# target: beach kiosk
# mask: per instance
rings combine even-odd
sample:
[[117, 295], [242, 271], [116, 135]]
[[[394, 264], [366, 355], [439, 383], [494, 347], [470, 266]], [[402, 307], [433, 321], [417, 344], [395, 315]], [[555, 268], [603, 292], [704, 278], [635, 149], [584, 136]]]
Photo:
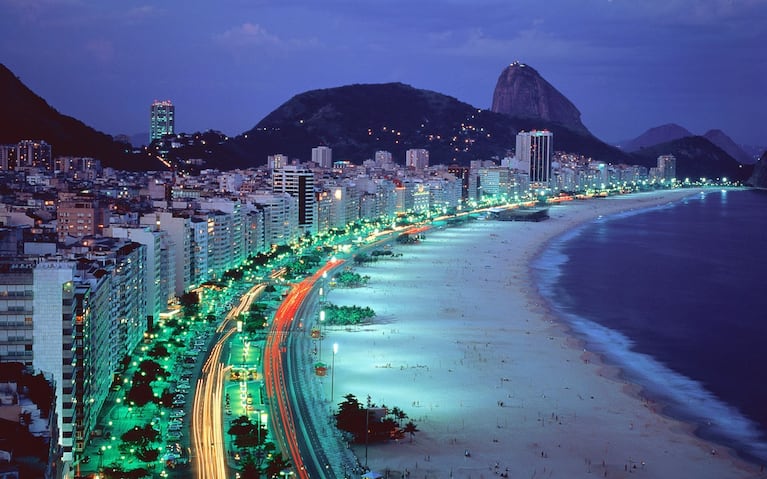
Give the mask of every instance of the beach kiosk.
[[316, 376], [326, 376], [327, 370], [327, 365], [322, 362], [318, 362], [314, 364], [314, 367]]

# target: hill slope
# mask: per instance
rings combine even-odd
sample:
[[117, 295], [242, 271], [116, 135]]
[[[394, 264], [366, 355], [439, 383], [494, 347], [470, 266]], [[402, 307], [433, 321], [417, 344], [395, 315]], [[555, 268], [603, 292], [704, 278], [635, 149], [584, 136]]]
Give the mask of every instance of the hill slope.
[[754, 169], [752, 174], [746, 183], [759, 188], [763, 188], [767, 189], [767, 151], [765, 151], [758, 160], [754, 166]]
[[690, 136], [643, 148], [632, 155], [638, 164], [650, 167], [656, 166], [658, 155], [673, 154], [677, 160], [676, 170], [678, 179], [690, 178], [692, 180], [696, 180], [702, 177], [709, 178], [720, 178], [724, 177], [745, 181], [751, 173], [752, 169], [749, 165], [742, 165], [724, 151], [702, 136]]
[[686, 137], [695, 136], [689, 131], [678, 124], [670, 123], [651, 128], [646, 131], [637, 137], [633, 139], [621, 142], [621, 147], [624, 151], [631, 152], [637, 151], [644, 148], [675, 140]]
[[123, 166], [129, 147], [124, 144], [116, 143], [111, 136], [97, 131], [74, 118], [61, 114], [28, 88], [4, 65], [0, 64], [0, 119], [0, 143], [9, 144], [16, 143], [23, 139], [41, 139], [52, 145], [53, 156], [88, 156], [100, 159], [105, 166]]
[[725, 133], [721, 130], [717, 129], [713, 129], [706, 132], [703, 136], [723, 150], [739, 162], [745, 164], [752, 164], [756, 161], [753, 159]]
[[399, 83], [382, 84], [362, 84], [310, 91], [294, 96], [263, 119], [254, 128], [233, 139], [238, 145], [237, 150], [248, 152], [251, 159], [263, 164], [268, 154], [280, 153], [306, 160], [313, 146], [326, 145], [333, 148], [334, 159], [346, 159], [356, 162], [373, 157], [376, 150], [388, 150], [401, 163], [407, 148], [427, 148], [433, 163], [467, 163], [471, 160], [501, 157], [514, 148], [516, 133], [521, 130], [548, 129], [554, 132], [554, 150], [577, 152], [610, 162], [627, 161], [629, 156], [588, 134], [571, 130], [558, 123], [542, 119], [514, 118], [487, 110], [480, 110], [455, 98], [432, 91], [418, 89]]

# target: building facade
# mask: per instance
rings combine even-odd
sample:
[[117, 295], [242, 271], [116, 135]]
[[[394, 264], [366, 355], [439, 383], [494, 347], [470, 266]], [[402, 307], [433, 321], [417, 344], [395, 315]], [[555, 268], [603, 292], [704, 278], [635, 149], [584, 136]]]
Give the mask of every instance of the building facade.
[[410, 149], [406, 151], [405, 166], [420, 171], [428, 167], [429, 165], [429, 154], [428, 150], [424, 149]]
[[529, 174], [530, 181], [533, 186], [540, 187], [544, 187], [548, 185], [551, 174], [551, 159], [553, 151], [553, 133], [547, 130], [535, 130], [528, 132], [522, 131], [517, 134], [516, 139], [516, 158], [520, 163], [522, 168], [529, 168], [525, 171]]
[[175, 133], [175, 110], [174, 106], [170, 100], [155, 101], [151, 104], [150, 111], [150, 143], [155, 140], [161, 139], [166, 135], [171, 135]]
[[319, 167], [325, 169], [331, 169], [333, 164], [332, 159], [332, 149], [326, 146], [319, 146], [312, 149], [311, 156], [311, 161], [318, 165]]
[[296, 198], [298, 205], [298, 226], [300, 234], [315, 234], [317, 231], [317, 212], [316, 199], [314, 189], [314, 173], [310, 170], [300, 166], [290, 165], [280, 168], [274, 169], [272, 175], [272, 189], [273, 193], [287, 193], [292, 197]]

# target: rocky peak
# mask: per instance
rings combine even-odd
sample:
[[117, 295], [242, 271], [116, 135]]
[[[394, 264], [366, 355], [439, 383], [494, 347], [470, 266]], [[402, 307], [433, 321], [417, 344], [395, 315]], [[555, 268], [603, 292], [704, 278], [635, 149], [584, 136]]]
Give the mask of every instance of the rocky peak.
[[581, 122], [581, 113], [567, 98], [548, 82], [533, 68], [520, 62], [514, 62], [503, 70], [497, 82], [494, 92], [491, 110], [498, 113], [520, 118], [536, 118], [559, 123], [568, 128], [575, 131], [588, 133], [587, 129]]

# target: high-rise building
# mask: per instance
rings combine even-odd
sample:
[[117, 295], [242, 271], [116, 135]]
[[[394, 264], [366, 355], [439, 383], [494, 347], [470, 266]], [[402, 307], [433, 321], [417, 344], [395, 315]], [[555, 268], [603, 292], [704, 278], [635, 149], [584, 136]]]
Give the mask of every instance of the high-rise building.
[[174, 287], [175, 293], [178, 297], [196, 285], [192, 283], [191, 276], [192, 261], [182, 260], [187, 258], [191, 258], [192, 252], [191, 248], [193, 231], [190, 215], [172, 211], [155, 211], [148, 214], [141, 214], [140, 223], [149, 227], [167, 232], [169, 241], [168, 245], [174, 252], [175, 283]]
[[332, 168], [332, 149], [326, 146], [319, 146], [312, 149], [312, 156], [311, 160], [315, 163], [321, 168], [328, 169]]
[[157, 100], [152, 103], [150, 110], [150, 142], [161, 138], [166, 135], [175, 133], [174, 122], [174, 107], [170, 100], [158, 101]]
[[531, 184], [535, 186], [544, 186], [548, 184], [551, 173], [552, 142], [553, 136], [552, 132], [545, 130], [535, 130], [528, 132], [522, 131], [517, 134], [516, 139], [516, 157], [523, 167], [527, 167]]
[[424, 149], [410, 149], [406, 151], [406, 158], [405, 167], [411, 167], [417, 170], [422, 170], [429, 166], [429, 154], [428, 150]]
[[314, 173], [310, 170], [300, 166], [293, 165], [289, 165], [278, 169], [274, 169], [272, 175], [272, 189], [274, 193], [287, 193], [298, 200], [298, 227], [300, 234], [308, 233], [313, 234], [317, 232], [316, 198], [314, 191]]
[[461, 187], [461, 199], [465, 201], [469, 196], [469, 168], [458, 165], [452, 164], [448, 166], [448, 173], [452, 174], [460, 181]]
[[676, 178], [676, 159], [673, 155], [669, 154], [667, 155], [662, 155], [657, 158], [657, 166], [660, 179], [669, 182]]
[[297, 209], [298, 202], [297, 198], [287, 193], [274, 193], [262, 192], [251, 195], [251, 198], [257, 207], [261, 208], [263, 212], [264, 246], [271, 247], [288, 243], [294, 239], [297, 231], [298, 213]]

